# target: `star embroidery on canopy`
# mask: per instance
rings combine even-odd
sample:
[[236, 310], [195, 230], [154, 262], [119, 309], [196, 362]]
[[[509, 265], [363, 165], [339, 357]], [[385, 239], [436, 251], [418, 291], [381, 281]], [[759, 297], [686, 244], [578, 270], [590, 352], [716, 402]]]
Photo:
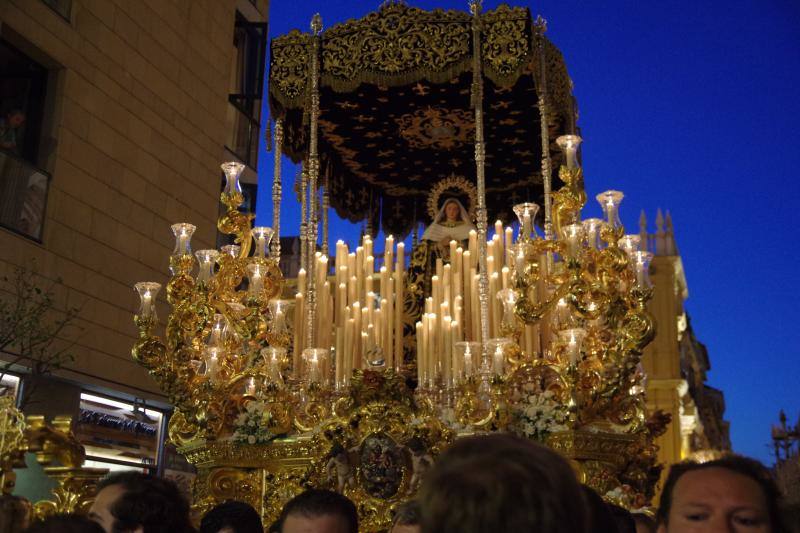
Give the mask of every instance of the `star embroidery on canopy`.
[[347, 101], [343, 101], [339, 102], [335, 102], [335, 104], [341, 108], [346, 110], [349, 109], [355, 109], [359, 106], [358, 105]]

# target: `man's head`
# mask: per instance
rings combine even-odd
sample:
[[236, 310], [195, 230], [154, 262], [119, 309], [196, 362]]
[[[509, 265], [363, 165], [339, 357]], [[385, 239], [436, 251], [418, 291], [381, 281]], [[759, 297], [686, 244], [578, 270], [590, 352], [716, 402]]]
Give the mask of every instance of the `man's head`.
[[250, 505], [244, 502], [236, 501], [227, 501], [216, 506], [207, 513], [201, 521], [200, 526], [199, 533], [263, 533], [263, 526], [258, 512]]
[[101, 525], [107, 533], [182, 533], [194, 531], [189, 520], [189, 505], [175, 484], [171, 481], [138, 472], [122, 472], [110, 476], [99, 483], [97, 495], [90, 509], [89, 516]]
[[26, 529], [24, 533], [102, 533], [103, 529], [100, 525], [86, 517], [79, 515], [57, 514], [36, 522]]
[[658, 512], [659, 533], [686, 533], [706, 531], [759, 532], [776, 533], [782, 531], [779, 509], [779, 493], [767, 469], [757, 461], [743, 457], [731, 456], [701, 464], [693, 463], [684, 463], [673, 465], [665, 483]]
[[551, 533], [582, 533], [587, 531], [587, 518], [583, 494], [572, 470], [565, 460], [546, 447], [507, 435], [493, 435], [460, 439], [440, 456], [424, 481], [418, 496], [421, 508], [421, 524], [423, 533], [461, 533], [529, 531], [547, 531]]
[[290, 500], [284, 507], [279, 520], [281, 524], [281, 533], [358, 533], [358, 518], [355, 506], [349, 499], [338, 493], [327, 490], [309, 489]]
[[411, 500], [400, 505], [395, 514], [393, 520], [393, 524], [390, 533], [421, 533], [419, 504], [415, 500]]

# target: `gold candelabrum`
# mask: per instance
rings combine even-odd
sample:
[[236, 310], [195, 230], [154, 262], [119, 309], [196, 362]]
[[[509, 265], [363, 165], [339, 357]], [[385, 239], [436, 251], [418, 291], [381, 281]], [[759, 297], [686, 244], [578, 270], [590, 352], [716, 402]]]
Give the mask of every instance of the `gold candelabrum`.
[[[511, 431], [554, 447], [572, 461], [582, 480], [616, 501], [635, 508], [648, 504], [658, 472], [653, 442], [668, 420], [658, 414], [648, 419], [644, 406], [645, 377], [640, 364], [643, 347], [654, 337], [654, 323], [645, 306], [652, 293], [647, 270], [652, 254], [638, 249], [639, 236], [625, 235], [618, 214], [622, 193], [610, 190], [597, 196], [606, 218], [579, 220], [586, 198], [576, 152], [581, 138], [571, 135], [558, 138], [567, 163], [559, 169], [564, 188], [552, 194], [553, 238], [542, 238], [534, 228], [537, 204], [527, 203], [513, 207], [520, 221], [517, 236], [497, 222], [493, 239], [486, 243], [488, 325], [481, 325], [476, 236], [471, 234], [467, 251], [452, 241], [448, 264], [438, 265], [422, 319], [416, 325], [416, 360], [410, 365], [403, 361], [402, 321], [405, 278], [403, 245], [388, 237], [381, 267], [377, 268], [368, 237], [353, 254], [339, 241], [331, 276], [326, 255], [310, 255], [312, 277], [301, 270], [295, 300], [280, 299], [284, 283], [275, 257], [269, 255], [271, 228], [251, 227], [253, 216], [237, 210], [243, 199], [238, 182], [243, 166], [235, 162], [221, 165], [227, 180], [221, 199], [227, 210], [218, 221], [219, 231], [235, 236], [234, 245], [192, 253], [190, 242], [195, 227], [185, 222], [171, 226], [176, 239], [166, 297], [173, 309], [167, 320], [165, 341], [155, 335], [157, 282], [136, 283], [142, 305], [135, 320], [140, 332], [132, 356], [149, 370], [175, 407], [168, 436], [200, 471], [194, 489], [199, 512], [228, 497], [249, 500], [268, 521], [276, 518], [283, 503], [306, 486], [327, 487], [345, 493], [357, 503], [366, 531], [387, 528], [392, 507], [412, 496], [439, 451], [457, 436], [489, 431]], [[316, 288], [316, 298], [306, 299], [309, 284]]]

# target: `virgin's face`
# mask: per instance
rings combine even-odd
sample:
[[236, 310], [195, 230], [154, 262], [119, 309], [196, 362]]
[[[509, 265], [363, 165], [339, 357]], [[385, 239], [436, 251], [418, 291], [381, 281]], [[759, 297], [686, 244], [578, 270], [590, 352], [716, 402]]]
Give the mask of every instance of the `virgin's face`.
[[709, 468], [685, 473], [679, 479], [673, 489], [673, 501], [668, 518], [668, 523], [659, 527], [659, 533], [727, 532], [734, 533], [770, 533], [771, 529], [766, 499], [758, 483], [748, 477], [724, 468]]
[[454, 202], [448, 202], [445, 207], [445, 214], [448, 221], [456, 221], [459, 219], [460, 211], [459, 206]]

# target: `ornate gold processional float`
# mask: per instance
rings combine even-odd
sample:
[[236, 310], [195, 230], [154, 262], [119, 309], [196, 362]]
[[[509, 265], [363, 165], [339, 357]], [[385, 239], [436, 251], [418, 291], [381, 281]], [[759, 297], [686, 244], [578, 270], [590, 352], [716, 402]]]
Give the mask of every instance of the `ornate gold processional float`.
[[[617, 215], [623, 193], [611, 190], [597, 196], [606, 218], [580, 220], [585, 200], [570, 82], [560, 52], [544, 37], [545, 24], [526, 9], [505, 7], [483, 13], [479, 0], [472, 1], [470, 12], [424, 11], [390, 1], [368, 16], [323, 30], [317, 15], [310, 34], [295, 31], [272, 41], [269, 87], [274, 126], [274, 227], [251, 227], [254, 216], [239, 211], [243, 198], [238, 182], [243, 165], [226, 162], [219, 231], [234, 237], [233, 245], [191, 252], [192, 224], [172, 225], [176, 240], [165, 297], [172, 307], [162, 339], [155, 304], [159, 283], [137, 283], [142, 306], [135, 320], [140, 332], [132, 357], [149, 370], [175, 407], [168, 436], [198, 469], [193, 496], [200, 512], [230, 497], [251, 502], [269, 524], [287, 500], [307, 486], [334, 488], [356, 501], [365, 532], [387, 529], [393, 507], [412, 497], [439, 452], [459, 436], [504, 430], [546, 443], [569, 459], [583, 481], [626, 507], [647, 506], [659, 473], [653, 440], [667, 421], [645, 411], [642, 351], [655, 332], [646, 304], [652, 293], [647, 271], [652, 254], [639, 250], [639, 236], [626, 235]], [[280, 263], [281, 154], [304, 164], [297, 193], [302, 206], [301, 267], [295, 284], [283, 279]], [[401, 238], [386, 237], [382, 254], [376, 252], [372, 238], [378, 228], [399, 237], [432, 220], [445, 198], [459, 197], [477, 226], [465, 240], [434, 244], [416, 240], [408, 255]], [[355, 251], [340, 241], [329, 255], [327, 215], [330, 207], [351, 220], [368, 220], [368, 231]], [[498, 219], [490, 238], [488, 215]]]

